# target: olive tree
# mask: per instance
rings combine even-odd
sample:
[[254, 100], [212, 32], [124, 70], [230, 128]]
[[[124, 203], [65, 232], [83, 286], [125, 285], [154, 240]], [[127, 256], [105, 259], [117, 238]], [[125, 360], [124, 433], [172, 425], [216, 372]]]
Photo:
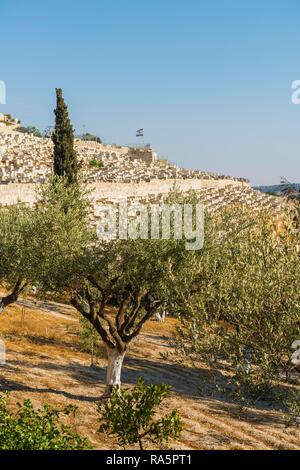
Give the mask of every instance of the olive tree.
[[0, 208], [0, 280], [1, 284], [9, 290], [9, 294], [1, 298], [0, 303], [0, 314], [9, 305], [17, 301], [18, 297], [24, 290], [29, 283], [30, 271], [31, 248], [32, 248], [30, 235], [32, 218], [32, 211], [24, 206], [9, 206]]
[[[182, 265], [189, 263], [193, 255], [186, 252], [183, 244], [179, 242], [159, 241], [133, 240], [129, 241], [114, 241], [104, 244], [100, 244], [93, 249], [89, 266], [89, 271], [72, 290], [71, 302], [82, 315], [89, 320], [98, 332], [106, 346], [108, 359], [108, 363], [105, 395], [110, 395], [115, 386], [120, 387], [122, 365], [127, 350], [131, 342], [141, 331], [146, 322], [152, 318], [161, 306], [172, 302], [172, 294], [178, 283], [182, 282]], [[194, 275], [190, 270], [190, 276]]]
[[297, 249], [299, 234], [295, 231], [289, 215], [282, 214], [280, 218], [274, 219], [267, 214], [236, 210], [225, 213], [216, 217], [213, 249], [209, 256], [202, 256], [202, 264], [199, 265], [201, 274], [198, 279], [198, 287], [193, 294], [193, 314], [187, 319], [183, 318], [183, 325], [180, 331], [179, 348], [189, 355], [195, 354], [209, 359], [212, 365], [218, 368], [225, 359], [233, 368], [235, 375], [235, 383], [239, 388], [242, 396], [248, 392], [257, 397], [271, 389], [273, 382], [284, 374], [288, 375], [291, 368], [291, 344], [300, 337], [300, 267]]
[[[19, 204], [0, 208], [0, 283], [9, 290], [9, 294], [0, 299], [0, 313], [9, 305], [17, 301], [20, 294], [31, 285], [37, 284], [48, 270], [48, 266], [56, 270], [58, 280], [62, 264], [64, 267], [64, 276], [74, 271], [73, 263], [76, 255], [76, 261], [88, 238], [89, 230], [87, 226], [88, 210], [88, 202], [83, 198], [77, 197], [81, 190], [77, 185], [68, 185], [65, 178], [51, 178], [48, 182], [37, 189], [37, 205], [32, 208]], [[48, 252], [53, 257], [47, 265]], [[39, 269], [42, 264], [43, 270]]]
[[[62, 194], [58, 197], [52, 194], [45, 195], [44, 207], [49, 217], [43, 231], [39, 229], [40, 236], [44, 241], [43, 255], [36, 269], [39, 274], [39, 282], [44, 290], [57, 291], [67, 293], [73, 306], [86, 318], [95, 329], [106, 346], [108, 361], [105, 396], [110, 396], [114, 387], [121, 387], [121, 370], [125, 355], [131, 342], [138, 336], [146, 322], [154, 316], [162, 305], [167, 306], [173, 303], [179, 291], [181, 296], [188, 291], [193, 281], [197, 263], [201, 251], [187, 251], [185, 240], [163, 239], [156, 240], [139, 238], [126, 240], [116, 239], [107, 241], [97, 238], [95, 231], [89, 229], [88, 209], [84, 215], [81, 208], [88, 205], [87, 199], [79, 194], [70, 201], [71, 205], [65, 211]], [[72, 216], [78, 209], [78, 221]], [[49, 205], [53, 204], [51, 210], [45, 208]]]

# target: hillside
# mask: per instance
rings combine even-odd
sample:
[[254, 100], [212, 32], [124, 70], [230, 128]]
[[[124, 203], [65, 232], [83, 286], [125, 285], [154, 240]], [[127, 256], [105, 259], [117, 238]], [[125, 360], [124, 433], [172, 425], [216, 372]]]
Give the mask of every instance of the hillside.
[[[223, 180], [223, 179], [246, 182], [245, 178], [238, 178], [201, 171], [184, 169], [163, 160], [158, 160], [156, 154], [151, 147], [131, 147], [112, 145], [107, 145], [76, 139], [75, 146], [81, 166], [81, 173], [86, 182], [100, 181], [131, 182], [149, 181], [153, 179], [166, 179], [173, 178], [184, 179]], [[29, 134], [25, 134], [0, 126], [0, 179], [2, 183], [15, 182], [26, 183], [43, 182], [51, 170], [53, 147], [51, 139], [47, 138], [39, 138]], [[94, 163], [102, 160], [104, 167], [100, 168]]]
[[[29, 397], [37, 407], [46, 402], [59, 406], [71, 403], [79, 407], [78, 418], [71, 418], [71, 423], [81, 434], [88, 435], [97, 449], [117, 449], [118, 445], [112, 445], [111, 441], [96, 432], [98, 425], [95, 409], [97, 400], [104, 390], [105, 358], [100, 358], [96, 368], [89, 367], [89, 355], [81, 351], [77, 334], [79, 324], [77, 314], [70, 306], [49, 302], [35, 305], [32, 301], [24, 300], [6, 311], [2, 316], [0, 327], [1, 338], [5, 339], [7, 351], [7, 364], [0, 367], [0, 388], [11, 392], [11, 399], [22, 400]], [[298, 449], [300, 440], [300, 430], [284, 429], [282, 413], [266, 405], [241, 413], [237, 406], [214, 394], [208, 378], [208, 371], [204, 364], [198, 363], [193, 367], [176, 363], [172, 358], [172, 349], [168, 342], [177, 324], [174, 319], [167, 319], [164, 324], [153, 321], [148, 324], [141, 335], [132, 346], [125, 361], [123, 383], [126, 387], [134, 384], [139, 376], [143, 376], [147, 383], [169, 383], [172, 388], [172, 396], [169, 404], [170, 408], [177, 407], [183, 415], [185, 429], [181, 439], [173, 448], [182, 449]]]
[[[229, 205], [245, 205], [257, 210], [263, 208], [278, 212], [282, 209], [283, 201], [277, 198], [252, 189], [249, 182], [244, 178], [236, 178], [204, 171], [181, 168], [166, 161], [157, 159], [156, 153], [150, 147], [136, 148], [121, 146], [110, 146], [97, 143], [76, 140], [75, 145], [81, 167], [81, 176], [88, 185], [95, 208], [95, 217], [97, 217], [97, 206], [102, 203], [114, 202], [121, 198], [127, 197], [129, 203], [144, 202], [161, 203], [174, 185], [184, 192], [192, 189], [196, 191], [199, 201], [212, 211], [223, 208]], [[44, 182], [51, 172], [53, 147], [51, 140], [17, 132], [0, 125], [0, 204], [12, 204], [21, 201], [31, 205], [35, 203], [36, 198], [35, 194], [36, 184]], [[103, 167], [98, 167], [99, 161]]]

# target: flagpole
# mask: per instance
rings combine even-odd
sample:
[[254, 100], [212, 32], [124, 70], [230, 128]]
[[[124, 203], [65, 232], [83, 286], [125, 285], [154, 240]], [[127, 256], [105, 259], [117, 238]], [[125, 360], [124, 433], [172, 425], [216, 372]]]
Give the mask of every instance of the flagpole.
[[138, 129], [136, 133], [136, 137], [138, 138], [141, 137], [142, 139], [142, 146], [145, 147], [144, 134], [144, 129], [142, 128], [143, 129]]

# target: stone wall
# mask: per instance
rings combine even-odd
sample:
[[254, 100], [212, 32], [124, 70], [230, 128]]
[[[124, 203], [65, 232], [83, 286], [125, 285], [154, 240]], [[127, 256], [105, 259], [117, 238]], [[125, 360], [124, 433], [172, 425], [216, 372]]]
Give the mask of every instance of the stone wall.
[[[258, 211], [263, 208], [278, 213], [283, 209], [285, 203], [282, 198], [271, 196], [254, 190], [246, 183], [224, 180], [206, 180], [193, 179], [177, 181], [173, 180], [159, 181], [153, 181], [149, 183], [116, 183], [98, 182], [94, 184], [88, 184], [87, 188], [90, 192], [95, 219], [97, 219], [98, 209], [101, 204], [114, 203], [126, 199], [128, 205], [136, 202], [157, 204], [163, 202], [168, 194], [175, 184], [177, 188], [185, 192], [192, 188], [195, 191], [199, 202], [203, 203], [207, 209], [213, 212], [229, 206], [246, 206]], [[0, 204], [5, 205], [15, 204], [21, 202], [31, 206], [35, 204], [37, 198], [36, 195], [37, 184], [8, 183], [10, 184], [0, 184]]]
[[[143, 182], [139, 183], [114, 183], [102, 182], [88, 183], [87, 188], [91, 193], [92, 200], [112, 200], [120, 198], [129, 197], [139, 198], [158, 194], [165, 195], [175, 186], [179, 189], [185, 192], [191, 189], [198, 190], [209, 188], [214, 188], [216, 189], [223, 188], [228, 185], [228, 180], [201, 180], [197, 179], [183, 180], [174, 180], [170, 179], [165, 181], [155, 180], [148, 183]], [[20, 201], [33, 205], [36, 199], [36, 190], [39, 184], [33, 183], [8, 183], [6, 184], [0, 184], [0, 204], [14, 204]], [[232, 182], [232, 186], [245, 186], [249, 187], [248, 183], [234, 182]]]

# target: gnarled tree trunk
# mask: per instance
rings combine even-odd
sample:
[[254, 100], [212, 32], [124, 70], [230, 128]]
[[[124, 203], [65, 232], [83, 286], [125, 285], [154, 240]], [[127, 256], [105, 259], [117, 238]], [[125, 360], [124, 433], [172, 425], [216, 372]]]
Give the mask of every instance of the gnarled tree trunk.
[[0, 299], [0, 314], [2, 313], [7, 306], [13, 303], [17, 300], [17, 296], [12, 296], [10, 293], [9, 295], [4, 297]]
[[[111, 294], [101, 288], [97, 281], [90, 275], [81, 288], [72, 296], [71, 301], [72, 305], [91, 323], [99, 334], [106, 347], [108, 361], [105, 392], [101, 398], [109, 398], [115, 388], [121, 389], [121, 372], [123, 363], [127, 348], [130, 343], [140, 332], [145, 324], [155, 313], [163, 305], [163, 301], [150, 299], [149, 303], [149, 292], [144, 294], [144, 302], [142, 302], [142, 295], [138, 292], [131, 293], [128, 286], [129, 293], [125, 292], [123, 299], [118, 307], [114, 312], [106, 310]], [[92, 292], [96, 289], [96, 295]], [[141, 310], [145, 310], [141, 316]], [[101, 299], [99, 303], [99, 292]]]
[[25, 288], [26, 286], [26, 281], [19, 279], [16, 283], [11, 293], [8, 295], [0, 299], [0, 314], [2, 313], [7, 306], [17, 301], [19, 296]]

